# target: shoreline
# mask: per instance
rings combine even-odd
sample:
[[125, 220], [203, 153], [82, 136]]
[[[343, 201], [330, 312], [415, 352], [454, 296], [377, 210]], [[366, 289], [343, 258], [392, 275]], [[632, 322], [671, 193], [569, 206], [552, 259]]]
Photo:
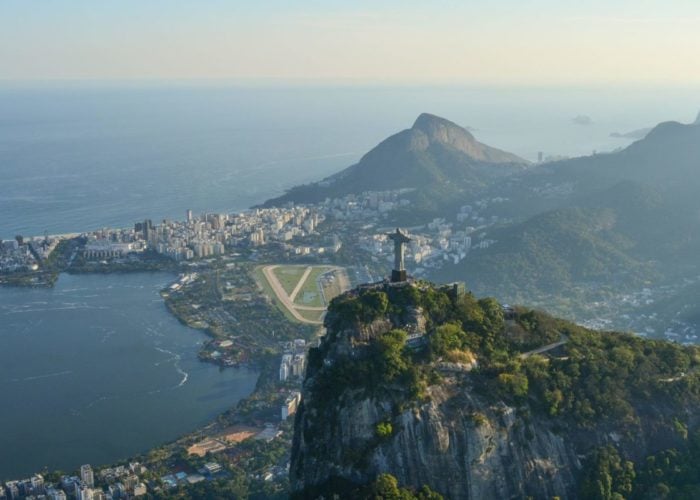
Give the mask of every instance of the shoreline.
[[[278, 379], [279, 360], [281, 356], [280, 340], [269, 331], [284, 333], [290, 339], [297, 337], [311, 338], [315, 332], [300, 324], [290, 323], [265, 297], [264, 291], [258, 289], [251, 271], [256, 263], [248, 261], [234, 263], [219, 260], [194, 266], [200, 277], [175, 295], [170, 288], [186, 270], [185, 266], [173, 265], [147, 269], [126, 269], [72, 270], [56, 271], [52, 287], [63, 272], [71, 275], [86, 274], [126, 274], [164, 272], [169, 274], [167, 283], [158, 292], [165, 308], [181, 325], [197, 330], [205, 337], [197, 348], [198, 362], [213, 364], [221, 370], [232, 368], [251, 370], [255, 377], [255, 384], [251, 390], [233, 405], [215, 414], [204, 423], [169, 441], [160, 443], [130, 457], [121, 458], [99, 466], [99, 469], [136, 460], [148, 467], [160, 470], [175, 459], [179, 468], [195, 462], [187, 451], [201, 441], [219, 438], [225, 430], [238, 426], [248, 427], [265, 431], [273, 424], [275, 429], [273, 436], [283, 432], [282, 437], [261, 443], [249, 436], [241, 440], [226, 442], [221, 456], [228, 457], [252, 446], [275, 449], [275, 457], [289, 449], [291, 436], [290, 422], [279, 421], [279, 406], [289, 392], [296, 389], [297, 382], [281, 384]], [[244, 312], [251, 310], [259, 316], [267, 317], [267, 324], [243, 325], [222, 325], [202, 323], [198, 315], [218, 308]], [[231, 301], [221, 296], [215, 280], [210, 278], [219, 272], [230, 280], [238, 277], [241, 289], [256, 296], [251, 300]], [[212, 353], [221, 348], [223, 339], [231, 339], [231, 358], [213, 357]], [[202, 298], [208, 304], [207, 308], [182, 308], [183, 304], [196, 305]], [[258, 483], [245, 465], [240, 465], [241, 473], [246, 473], [247, 481]], [[230, 330], [232, 326], [243, 329], [233, 336]], [[51, 479], [53, 472], [45, 470], [41, 472]], [[277, 467], [276, 462], [267, 465]], [[287, 476], [278, 478], [283, 482]]]
[[[258, 385], [261, 371], [259, 362], [241, 365], [239, 370], [223, 373], [219, 366], [201, 365], [203, 361], [197, 354], [209, 337], [206, 332], [191, 329], [166, 308], [159, 291], [177, 277], [175, 273], [163, 271], [110, 277], [96, 276], [61, 275], [56, 291], [42, 289], [21, 293], [9, 288], [3, 292], [6, 331], [23, 330], [25, 324], [51, 325], [57, 335], [33, 336], [38, 339], [51, 338], [50, 348], [62, 356], [61, 344], [74, 347], [90, 356], [96, 353], [107, 358], [98, 364], [119, 367], [125, 357], [116, 353], [137, 343], [137, 359], [132, 366], [145, 377], [142, 385], [137, 377], [125, 375], [123, 381], [106, 382], [93, 390], [89, 382], [91, 398], [76, 398], [75, 402], [55, 405], [58, 420], [55, 428], [70, 430], [72, 409], [90, 426], [87, 438], [80, 441], [72, 453], [59, 452], [63, 438], [44, 420], [36, 442], [14, 461], [12, 455], [20, 452], [11, 445], [2, 472], [3, 481], [57, 469], [70, 470], [86, 462], [103, 465], [125, 462], [128, 458], [145, 456], [154, 449], [162, 448], [210, 425], [252, 394]], [[22, 384], [7, 386], [13, 398], [25, 391], [37, 391], [40, 396], [57, 384], [61, 385], [61, 393], [68, 393], [87, 385], [83, 375], [91, 369], [73, 369], [62, 362], [58, 370], [42, 369], [43, 360], [30, 367], [7, 365], [4, 381], [12, 385], [15, 375]], [[140, 436], [121, 429], [133, 417], [133, 428], [146, 429], [153, 425], [155, 433]], [[47, 383], [29, 381], [58, 373], [71, 375], [70, 379]], [[20, 352], [27, 343], [20, 336], [7, 346], [8, 352]], [[6, 419], [10, 429], [22, 430], [22, 416]], [[144, 401], [145, 416], [131, 413], [133, 401]], [[61, 309], [64, 302], [80, 306], [74, 315]], [[228, 394], [220, 394], [218, 383], [228, 386]], [[173, 419], [171, 415], [182, 407], [182, 418]], [[198, 398], [206, 395], [216, 399], [200, 402]], [[115, 416], [102, 423], [103, 413]], [[102, 435], [105, 443], [115, 443], [110, 447], [101, 447]], [[86, 348], [80, 348], [80, 339], [86, 339]], [[13, 311], [22, 312], [26, 306], [27, 314], [13, 315]], [[70, 333], [75, 327], [84, 332], [77, 334]], [[102, 377], [105, 370], [99, 369], [95, 375]], [[78, 426], [68, 437], [80, 433]], [[149, 390], [163, 394], [148, 396]], [[101, 404], [97, 411], [92, 407], [95, 403]], [[93, 331], [91, 324], [102, 325]], [[48, 469], [44, 467], [47, 463], [55, 464]], [[186, 373], [189, 381], [182, 384]]]

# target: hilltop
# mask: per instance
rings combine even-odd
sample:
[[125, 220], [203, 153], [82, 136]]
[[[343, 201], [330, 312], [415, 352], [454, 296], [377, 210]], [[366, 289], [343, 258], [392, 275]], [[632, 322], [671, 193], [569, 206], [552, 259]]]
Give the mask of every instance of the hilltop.
[[434, 279], [466, 279], [481, 293], [496, 293], [504, 300], [532, 300], [569, 294], [573, 287], [607, 287], [614, 291], [630, 290], [643, 284], [674, 284], [688, 276], [694, 276], [700, 272], [696, 257], [700, 251], [700, 235], [697, 222], [700, 205], [696, 194], [700, 188], [700, 125], [668, 122], [657, 126], [645, 137], [621, 151], [538, 165], [506, 179], [484, 196], [508, 197], [508, 202], [500, 205], [498, 215], [511, 221], [488, 230], [488, 237], [496, 241], [488, 250], [479, 252], [457, 264], [450, 264], [430, 276]]
[[366, 191], [409, 189], [425, 192], [443, 192], [455, 196], [459, 193], [468, 193], [487, 186], [497, 178], [523, 169], [528, 165], [527, 161], [517, 156], [481, 143], [466, 129], [448, 120], [431, 114], [423, 113], [416, 120], [411, 128], [402, 131], [386, 139], [362, 157], [359, 162], [319, 182], [293, 188], [280, 197], [268, 201], [262, 206], [277, 206], [288, 202], [308, 203], [321, 201], [328, 197], [335, 197]]
[[302, 498], [341, 493], [358, 497], [368, 496], [393, 475], [397, 483], [429, 499], [427, 487], [449, 498], [657, 498], [664, 495], [690, 499], [700, 494], [700, 421], [700, 349], [618, 333], [594, 332], [534, 310], [501, 307], [494, 299], [479, 299], [454, 287], [414, 282], [363, 286], [333, 300], [325, 323], [329, 331], [318, 348], [312, 349], [295, 427], [290, 476], [293, 497]]

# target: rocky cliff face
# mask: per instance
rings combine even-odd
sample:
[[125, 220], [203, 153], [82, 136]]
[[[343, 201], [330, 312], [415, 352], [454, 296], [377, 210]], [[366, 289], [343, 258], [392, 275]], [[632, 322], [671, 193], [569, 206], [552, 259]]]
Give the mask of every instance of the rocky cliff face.
[[[436, 325], [418, 308], [399, 313], [391, 312], [367, 322], [339, 322], [333, 310], [327, 318], [328, 334], [312, 360], [304, 385], [303, 399], [296, 418], [290, 477], [293, 495], [310, 498], [370, 482], [380, 473], [391, 473], [402, 485], [417, 488], [428, 485], [448, 498], [485, 499], [577, 497], [584, 458], [594, 447], [611, 444], [620, 448], [626, 456], [641, 460], [677, 439], [661, 422], [668, 409], [662, 405], [639, 412], [635, 427], [638, 431], [632, 434], [626, 425], [607, 422], [586, 428], [569, 425], [565, 419], [551, 418], [536, 413], [528, 402], [514, 403], [490, 393], [472, 372], [477, 363], [461, 365], [463, 369], [453, 369], [458, 363], [431, 363], [441, 376], [430, 379], [422, 399], [411, 401], [401, 384], [391, 383], [380, 389], [382, 381], [367, 381], [374, 389], [362, 389], [355, 378], [366, 375], [359, 367], [372, 343], [392, 329], [401, 328], [413, 336], [415, 350], [427, 349], [425, 340]], [[333, 370], [343, 363], [351, 370], [346, 374], [347, 386], [338, 382]], [[391, 431], [378, 433], [379, 426], [389, 423]]]
[[[441, 384], [428, 387], [427, 401], [419, 405], [397, 410], [397, 402], [392, 396], [374, 397], [352, 389], [342, 392], [332, 401], [319, 401], [314, 391], [316, 378], [326, 376], [323, 368], [307, 376], [302, 405], [297, 416], [291, 475], [293, 492], [313, 491], [316, 486], [347, 481], [358, 484], [366, 483], [382, 472], [390, 472], [403, 485], [418, 488], [426, 484], [449, 498], [498, 499], [532, 496], [537, 498], [570, 497], [575, 489], [574, 477], [581, 465], [576, 453], [566, 442], [564, 436], [555, 434], [549, 427], [540, 425], [525, 426], [516, 409], [503, 403], [493, 404], [478, 396], [457, 370], [444, 371]], [[324, 365], [327, 369], [340, 359], [359, 356], [363, 346], [395, 327], [402, 327], [416, 333], [425, 333], [425, 317], [413, 310], [404, 321], [393, 322], [384, 318], [339, 332], [324, 359]], [[390, 421], [394, 432], [388, 439], [378, 439], [376, 432], [379, 423]]]
[[[550, 428], [536, 424], [526, 429], [515, 408], [504, 405], [490, 405], [471, 395], [469, 389], [453, 381], [429, 389], [430, 402], [404, 411], [391, 419], [395, 432], [389, 440], [376, 443], [375, 428], [391, 411], [392, 402], [373, 399], [355, 399], [347, 393], [331, 413], [317, 413], [306, 405], [302, 407], [298, 423], [300, 434], [295, 442], [292, 475], [292, 489], [298, 492], [341, 478], [360, 484], [368, 482], [381, 472], [390, 472], [401, 484], [418, 488], [426, 484], [449, 498], [487, 499], [572, 497], [576, 490], [575, 476], [581, 467], [579, 458], [563, 436], [555, 434]], [[353, 456], [354, 451], [367, 454], [360, 458]]]
[[419, 149], [426, 150], [430, 145], [437, 144], [451, 147], [475, 160], [492, 163], [511, 163], [526, 164], [527, 161], [515, 155], [487, 145], [480, 142], [466, 129], [446, 119], [427, 113], [421, 113], [408, 132]]

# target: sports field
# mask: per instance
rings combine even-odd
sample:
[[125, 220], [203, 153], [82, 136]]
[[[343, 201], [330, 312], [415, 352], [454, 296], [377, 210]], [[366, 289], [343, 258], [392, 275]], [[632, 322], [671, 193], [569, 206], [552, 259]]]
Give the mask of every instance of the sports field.
[[322, 324], [328, 302], [334, 297], [343, 292], [349, 288], [349, 281], [343, 268], [333, 266], [279, 265], [260, 266], [256, 271], [256, 276], [262, 287], [282, 310], [286, 316], [300, 322], [312, 324]]

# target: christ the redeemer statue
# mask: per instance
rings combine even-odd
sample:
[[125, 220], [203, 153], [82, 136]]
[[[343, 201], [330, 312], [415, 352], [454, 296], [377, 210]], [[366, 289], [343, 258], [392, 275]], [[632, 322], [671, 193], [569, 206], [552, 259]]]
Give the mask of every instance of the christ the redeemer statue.
[[394, 282], [401, 282], [406, 281], [407, 277], [404, 264], [404, 245], [411, 239], [403, 233], [397, 228], [395, 232], [387, 234], [388, 238], [394, 241], [394, 269], [392, 270], [391, 281]]

